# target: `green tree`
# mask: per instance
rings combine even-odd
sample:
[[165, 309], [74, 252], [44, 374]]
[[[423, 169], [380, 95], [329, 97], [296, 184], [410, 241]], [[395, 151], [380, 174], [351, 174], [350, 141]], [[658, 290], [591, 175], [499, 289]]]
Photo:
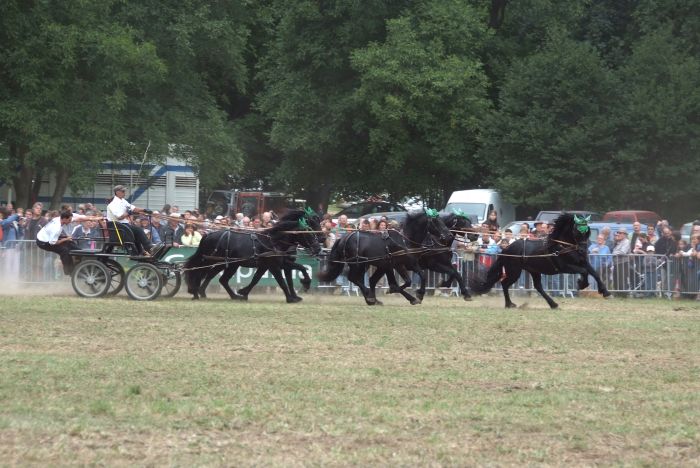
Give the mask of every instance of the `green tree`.
[[493, 183], [513, 201], [523, 206], [540, 207], [588, 208], [601, 206], [611, 200], [618, 188], [610, 185], [611, 175], [621, 168], [613, 160], [615, 145], [613, 120], [610, 115], [616, 104], [617, 85], [613, 74], [602, 62], [596, 50], [589, 45], [575, 41], [562, 31], [554, 30], [541, 50], [523, 59], [514, 62], [507, 75], [500, 95], [499, 109], [490, 116], [480, 157], [491, 164]]
[[363, 176], [363, 181], [399, 196], [425, 193], [437, 187], [444, 193], [461, 186], [475, 186], [481, 181], [481, 166], [475, 159], [484, 117], [489, 106], [486, 94], [487, 80], [479, 56], [488, 31], [481, 12], [461, 1], [441, 1], [417, 2], [400, 17], [387, 21], [387, 37], [384, 42], [374, 43], [353, 53], [353, 65], [361, 74], [361, 85], [357, 93], [358, 102], [366, 114], [362, 129], [368, 133], [368, 150], [358, 161], [360, 166], [373, 169]]

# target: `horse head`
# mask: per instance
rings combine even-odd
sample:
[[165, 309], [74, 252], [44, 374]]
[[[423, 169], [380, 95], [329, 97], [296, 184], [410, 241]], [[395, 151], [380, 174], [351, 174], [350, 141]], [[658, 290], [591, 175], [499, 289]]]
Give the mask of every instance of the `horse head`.
[[436, 210], [428, 208], [425, 211], [425, 215], [427, 219], [427, 232], [431, 235], [439, 239], [440, 243], [444, 245], [451, 244], [454, 239], [454, 236], [450, 230], [443, 221]]
[[277, 240], [283, 240], [287, 243], [300, 245], [310, 250], [313, 255], [318, 255], [321, 251], [321, 245], [317, 236], [318, 231], [320, 231], [320, 223], [317, 217], [309, 216], [306, 211], [298, 210], [289, 210], [278, 222], [274, 227], [269, 230], [271, 235]]
[[590, 234], [590, 230], [588, 223], [590, 216], [580, 217], [574, 214], [564, 213], [554, 220], [554, 227], [548, 238], [576, 245], [587, 242]]
[[460, 209], [453, 209], [453, 212], [442, 217], [443, 221], [450, 230], [455, 231], [460, 231], [466, 233], [466, 237], [473, 242], [478, 239], [478, 233], [473, 228], [472, 222], [466, 214]]

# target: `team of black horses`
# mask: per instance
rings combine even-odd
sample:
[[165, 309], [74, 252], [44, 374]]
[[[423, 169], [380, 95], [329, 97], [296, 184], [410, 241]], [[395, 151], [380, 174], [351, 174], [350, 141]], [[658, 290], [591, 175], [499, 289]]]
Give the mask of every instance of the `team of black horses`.
[[[358, 287], [368, 305], [381, 305], [375, 294], [376, 283], [385, 276], [391, 293], [400, 293], [412, 304], [419, 304], [425, 295], [425, 270], [444, 274], [446, 278], [440, 286], [449, 288], [455, 281], [464, 300], [471, 299], [463, 277], [452, 263], [452, 247], [456, 233], [464, 233], [472, 242], [476, 237], [471, 222], [464, 213], [456, 212], [440, 216], [434, 209], [407, 214], [402, 231], [390, 229], [382, 232], [350, 231], [332, 245], [325, 268], [318, 273], [321, 282], [334, 281], [346, 268], [348, 279]], [[250, 292], [266, 272], [270, 271], [289, 303], [301, 301], [292, 284], [292, 270], [298, 270], [303, 274], [302, 284], [307, 291], [311, 283], [305, 268], [296, 263], [296, 247], [303, 247], [318, 256], [323, 241], [319, 216], [310, 209], [290, 211], [271, 228], [259, 231], [233, 230], [216, 231], [204, 237], [196, 251], [185, 263], [185, 279], [194, 300], [206, 296], [206, 287], [215, 276], [223, 272], [219, 281], [232, 299], [246, 300]], [[500, 280], [504, 294], [506, 307], [515, 307], [507, 289], [518, 280], [522, 270], [528, 271], [532, 277], [534, 286], [552, 308], [559, 306], [543, 291], [541, 276], [563, 273], [579, 274], [578, 288], [583, 289], [588, 286], [588, 274], [596, 280], [599, 293], [606, 297], [611, 296], [587, 259], [588, 219], [565, 213], [557, 219], [552, 233], [544, 240], [517, 240], [504, 250], [484, 275], [477, 274], [470, 279], [471, 292], [484, 295]], [[255, 267], [256, 271], [249, 285], [234, 292], [228, 283], [239, 267]], [[411, 283], [411, 271], [418, 275], [420, 284], [414, 297], [407, 290]], [[366, 287], [365, 278], [370, 266], [374, 267]], [[404, 280], [402, 285], [397, 284], [395, 272]]]

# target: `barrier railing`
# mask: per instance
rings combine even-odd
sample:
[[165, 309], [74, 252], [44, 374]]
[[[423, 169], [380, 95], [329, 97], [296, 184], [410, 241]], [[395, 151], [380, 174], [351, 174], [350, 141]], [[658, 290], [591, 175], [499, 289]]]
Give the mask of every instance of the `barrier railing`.
[[[667, 257], [656, 255], [633, 255], [615, 256], [590, 254], [589, 259], [609, 290], [613, 293], [638, 297], [669, 297], [676, 295], [687, 297], [696, 297], [700, 291], [700, 260], [686, 257]], [[4, 281], [27, 285], [46, 284], [65, 280], [58, 255], [39, 249], [33, 241], [13, 241], [0, 247], [0, 278]], [[360, 293], [342, 274], [337, 280], [330, 283], [319, 283], [316, 279], [318, 271], [326, 267], [328, 260], [327, 253], [323, 254], [316, 260], [300, 252], [300, 261], [306, 265], [315, 287], [321, 289], [335, 288], [347, 293]], [[467, 281], [476, 273], [484, 273], [496, 256], [481, 254], [459, 255], [454, 253], [453, 264]], [[542, 276], [544, 289], [554, 295], [574, 297], [578, 293], [577, 284], [578, 276], [569, 274]], [[445, 277], [441, 274], [427, 272], [426, 286], [428, 290], [457, 295], [459, 291], [455, 283], [449, 288], [439, 288]], [[535, 292], [529, 274], [524, 272], [512, 288], [520, 291]], [[174, 250], [166, 261], [182, 262], [194, 252], [193, 247]], [[239, 284], [246, 284], [250, 275], [247, 271], [231, 280]], [[589, 277], [590, 291], [597, 291], [597, 286], [593, 278]], [[388, 288], [386, 278], [381, 278], [377, 288]], [[412, 275], [412, 288], [418, 288], [418, 275]], [[271, 277], [269, 283], [264, 282], [260, 284], [275, 285]], [[499, 282], [493, 289], [500, 289]], [[397, 274], [397, 281], [402, 282]]]

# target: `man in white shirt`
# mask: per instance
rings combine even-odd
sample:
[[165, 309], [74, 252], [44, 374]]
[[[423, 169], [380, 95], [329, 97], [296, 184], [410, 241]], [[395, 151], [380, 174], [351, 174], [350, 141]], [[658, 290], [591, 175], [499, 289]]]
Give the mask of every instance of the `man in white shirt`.
[[139, 226], [130, 225], [129, 216], [133, 213], [138, 213], [151, 214], [152, 211], [134, 206], [125, 199], [126, 187], [122, 185], [118, 185], [114, 187], [114, 197], [107, 207], [107, 218], [109, 223], [120, 223], [119, 230], [129, 230], [133, 233], [135, 246], [138, 251], [150, 253], [152, 245], [142, 228]]
[[36, 239], [37, 245], [40, 249], [58, 254], [63, 265], [64, 273], [69, 276], [72, 273], [74, 264], [70, 251], [78, 248], [70, 236], [62, 236], [63, 226], [70, 224], [72, 222], [78, 222], [86, 220], [95, 220], [100, 218], [78, 215], [66, 210], [61, 212], [59, 217], [52, 218], [37, 234]]

